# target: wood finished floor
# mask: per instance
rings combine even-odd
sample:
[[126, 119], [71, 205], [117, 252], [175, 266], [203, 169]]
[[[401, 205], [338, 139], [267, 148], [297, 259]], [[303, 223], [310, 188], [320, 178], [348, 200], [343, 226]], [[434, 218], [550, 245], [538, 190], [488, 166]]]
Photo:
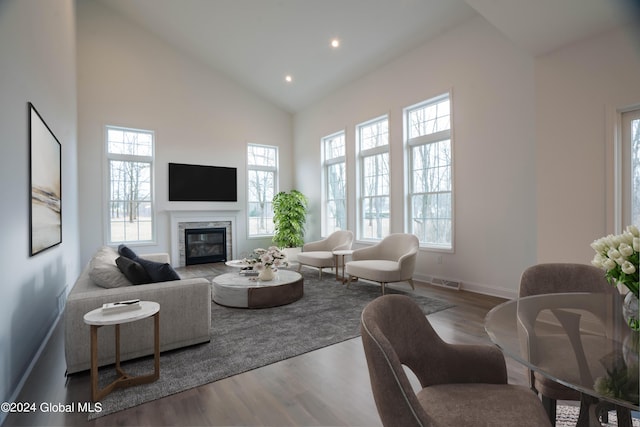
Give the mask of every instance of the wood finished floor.
[[[9, 414], [3, 426], [285, 426], [381, 426], [371, 392], [367, 368], [360, 337], [270, 365], [90, 421], [85, 413], [77, 413], [78, 403], [90, 401], [90, 379], [88, 373], [74, 374], [65, 381], [65, 369], [62, 322], [59, 322], [45, 350], [22, 390], [18, 401], [37, 403], [64, 403], [76, 405], [74, 413], [51, 413]], [[483, 326], [485, 314], [503, 299], [416, 283], [416, 293], [452, 302], [455, 307], [427, 316], [437, 331], [446, 341], [454, 343], [490, 343]], [[219, 263], [178, 269], [182, 277], [214, 276], [226, 271], [227, 267]], [[524, 370], [521, 365], [507, 358], [510, 383], [525, 384]], [[390, 285], [406, 290], [410, 289], [407, 284]], [[191, 374], [185, 366], [185, 375]]]

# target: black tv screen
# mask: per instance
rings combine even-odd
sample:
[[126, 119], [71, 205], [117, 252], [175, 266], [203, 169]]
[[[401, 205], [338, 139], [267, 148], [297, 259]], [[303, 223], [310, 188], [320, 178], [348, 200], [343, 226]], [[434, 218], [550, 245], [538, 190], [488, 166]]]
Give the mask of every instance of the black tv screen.
[[237, 169], [230, 167], [211, 166], [169, 163], [168, 179], [169, 183], [169, 201], [212, 201], [233, 202], [237, 202]]

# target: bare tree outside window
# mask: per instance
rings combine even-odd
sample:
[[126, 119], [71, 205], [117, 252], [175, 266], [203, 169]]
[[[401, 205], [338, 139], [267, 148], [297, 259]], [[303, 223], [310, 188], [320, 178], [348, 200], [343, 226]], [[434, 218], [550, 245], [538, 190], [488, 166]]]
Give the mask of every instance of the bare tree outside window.
[[109, 176], [109, 239], [110, 243], [153, 241], [153, 211], [152, 188], [153, 133], [149, 131], [143, 131], [123, 128], [107, 127], [107, 152]]
[[248, 177], [248, 214], [249, 236], [256, 236], [272, 235], [274, 230], [272, 201], [276, 193], [277, 169], [277, 147], [249, 144], [247, 153]]
[[360, 198], [359, 233], [359, 237], [372, 240], [380, 240], [390, 233], [390, 205], [389, 201], [390, 185], [388, 122], [387, 116], [370, 122], [359, 125], [357, 129], [359, 145], [360, 169]]
[[631, 195], [632, 199], [631, 204], [632, 208], [631, 223], [635, 225], [640, 225], [640, 119], [636, 119], [631, 122], [631, 188]]
[[627, 225], [632, 224], [640, 227], [640, 110], [633, 110], [622, 114], [622, 122], [622, 162], [621, 179], [623, 196], [622, 200], [623, 210], [622, 217], [623, 223], [621, 224], [623, 228]]
[[408, 231], [418, 236], [421, 245], [448, 249], [452, 248], [453, 209], [452, 204], [452, 154], [450, 134], [451, 123], [450, 114], [450, 100], [447, 94], [406, 109], [405, 116], [408, 155], [410, 167], [409, 196], [409, 220]]
[[329, 235], [335, 231], [347, 229], [346, 194], [346, 168], [345, 145], [345, 131], [323, 138], [323, 173], [324, 177], [323, 212], [323, 235]]

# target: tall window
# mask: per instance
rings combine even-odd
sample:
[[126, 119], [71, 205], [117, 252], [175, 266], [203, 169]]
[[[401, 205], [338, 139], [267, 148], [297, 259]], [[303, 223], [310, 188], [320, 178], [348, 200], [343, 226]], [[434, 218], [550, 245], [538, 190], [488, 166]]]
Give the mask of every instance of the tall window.
[[249, 237], [254, 237], [272, 235], [274, 231], [272, 200], [276, 193], [278, 170], [278, 154], [277, 147], [251, 144], [249, 144], [247, 153], [248, 177], [248, 229]]
[[622, 123], [623, 127], [622, 132], [622, 193], [623, 213], [622, 217], [623, 221], [622, 228], [630, 224], [640, 226], [640, 109], [623, 113], [622, 118]]
[[346, 167], [345, 144], [345, 133], [343, 131], [326, 137], [322, 139], [323, 157], [323, 183], [324, 187], [322, 208], [323, 206], [323, 235], [328, 235], [338, 230], [343, 230], [347, 229], [346, 202]]
[[108, 209], [108, 243], [135, 242], [148, 242], [154, 240], [154, 210], [152, 186], [153, 173], [154, 133], [150, 131], [106, 126], [106, 136], [109, 192]]
[[385, 116], [357, 126], [357, 133], [359, 152], [359, 182], [360, 188], [359, 201], [358, 234], [361, 239], [380, 240], [390, 233], [390, 224], [389, 193], [390, 185], [388, 118]]
[[405, 133], [409, 170], [408, 184], [409, 188], [408, 209], [409, 216], [408, 231], [418, 236], [421, 246], [448, 249], [452, 249], [453, 210], [452, 201], [452, 158], [450, 104], [450, 95], [446, 94], [405, 109]]

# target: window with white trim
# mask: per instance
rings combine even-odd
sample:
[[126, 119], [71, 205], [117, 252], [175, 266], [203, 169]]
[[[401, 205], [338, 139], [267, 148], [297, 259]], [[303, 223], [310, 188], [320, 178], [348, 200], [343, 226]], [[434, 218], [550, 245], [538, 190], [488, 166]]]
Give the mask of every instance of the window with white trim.
[[408, 182], [408, 232], [418, 236], [421, 246], [449, 250], [453, 249], [453, 186], [450, 95], [448, 93], [404, 109], [404, 115], [406, 146], [409, 169]]
[[150, 242], [154, 240], [154, 223], [155, 219], [153, 195], [154, 147], [154, 135], [153, 131], [106, 126], [106, 136], [108, 196], [108, 208], [107, 240], [109, 244], [121, 243]]
[[622, 148], [621, 152], [622, 156], [622, 177], [621, 181], [622, 191], [622, 206], [623, 208], [621, 225], [623, 229], [628, 225], [632, 225], [640, 226], [640, 109], [635, 110], [622, 113]]
[[359, 238], [366, 240], [380, 240], [390, 233], [390, 175], [388, 117], [384, 116], [357, 126], [356, 131], [358, 146], [358, 174], [359, 188], [357, 229]]
[[323, 235], [327, 236], [335, 231], [347, 229], [346, 180], [345, 131], [343, 131], [327, 136], [322, 139], [323, 166], [323, 185], [322, 216], [323, 220], [322, 231]]
[[248, 207], [247, 211], [248, 219], [248, 233], [249, 237], [260, 237], [273, 235], [274, 230], [272, 202], [277, 190], [278, 172], [278, 148], [274, 146], [269, 146], [253, 144], [248, 144], [247, 152], [248, 186]]

